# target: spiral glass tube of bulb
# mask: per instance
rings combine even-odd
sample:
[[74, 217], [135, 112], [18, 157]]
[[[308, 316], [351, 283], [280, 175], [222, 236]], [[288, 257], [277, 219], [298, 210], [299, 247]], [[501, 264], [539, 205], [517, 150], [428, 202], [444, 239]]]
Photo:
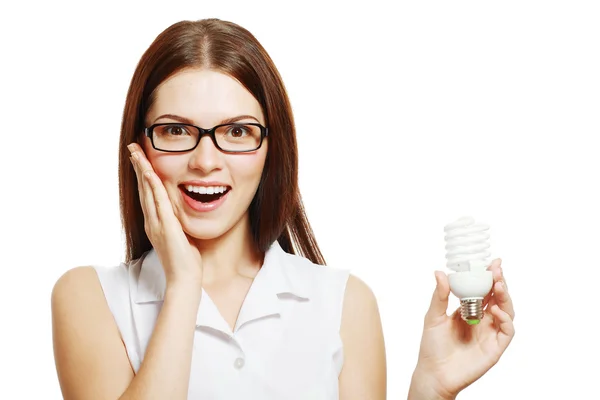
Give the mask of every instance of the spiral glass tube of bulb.
[[483, 317], [483, 299], [492, 288], [493, 280], [492, 272], [486, 269], [490, 264], [488, 259], [490, 256], [488, 240], [490, 236], [488, 232], [489, 226], [485, 224], [476, 224], [472, 217], [463, 217], [445, 226], [445, 234], [447, 267], [455, 272], [448, 275], [451, 292], [460, 299], [461, 307], [461, 318], [470, 324], [478, 324]]

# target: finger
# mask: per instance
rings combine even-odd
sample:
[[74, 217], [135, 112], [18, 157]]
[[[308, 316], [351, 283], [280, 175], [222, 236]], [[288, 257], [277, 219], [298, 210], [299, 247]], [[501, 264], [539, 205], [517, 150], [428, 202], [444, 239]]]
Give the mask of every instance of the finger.
[[138, 164], [136, 160], [137, 156], [136, 153], [132, 153], [132, 155], [130, 158], [131, 163], [136, 177], [138, 188], [138, 194], [142, 210], [144, 215], [146, 215], [145, 202], [144, 204], [143, 195], [143, 182], [142, 177], [139, 171]]
[[505, 312], [510, 316], [510, 318], [514, 320], [515, 314], [512, 298], [506, 289], [504, 282], [500, 281], [495, 283], [493, 288], [494, 294], [495, 303]]
[[133, 150], [131, 154], [135, 159], [139, 168], [139, 172], [144, 172], [147, 170], [154, 170], [151, 164], [147, 158], [143, 150], [139, 145], [135, 144], [131, 144], [127, 147]]
[[162, 182], [153, 170], [148, 170], [144, 172], [144, 177], [147, 181], [152, 191], [155, 209], [158, 217], [161, 221], [166, 222], [175, 219], [173, 207], [167, 192]]
[[158, 213], [156, 207], [156, 203], [153, 190], [148, 178], [153, 171], [149, 170], [143, 170], [142, 174], [143, 188], [143, 193], [144, 201], [147, 213], [146, 216], [151, 224], [156, 224], [159, 222], [159, 218]]
[[141, 194], [142, 190], [142, 174], [140, 173], [139, 162], [139, 155], [144, 153], [140, 146], [136, 143], [132, 143], [127, 146], [131, 154], [130, 159], [137, 179], [138, 185], [138, 190]]
[[514, 325], [512, 320], [508, 313], [504, 312], [499, 306], [496, 305], [491, 308], [491, 311], [495, 322], [499, 329], [497, 337], [498, 342], [500, 346], [503, 350], [506, 349], [514, 336], [515, 332]]
[[490, 291], [484, 298], [482, 302], [482, 306], [484, 309], [489, 305], [491, 306], [493, 299], [493, 290], [490, 290]]
[[133, 142], [126, 146], [132, 155], [135, 151], [143, 153], [143, 150], [139, 144], [135, 142]]
[[[485, 311], [489, 312], [492, 306], [496, 304], [497, 304], [496, 299], [496, 298], [493, 294], [491, 295], [490, 295], [488, 300], [486, 304], [485, 302], [483, 305], [484, 312]], [[492, 291], [493, 293], [493, 290]]]
[[503, 282], [506, 288], [508, 288], [506, 284], [506, 281], [503, 273], [502, 264], [502, 259], [498, 258], [498, 259], [494, 260], [488, 269], [488, 270], [492, 271], [494, 284], [497, 282]]
[[499, 307], [510, 315], [512, 319], [514, 319], [515, 313], [513, 303], [509, 293], [508, 292], [508, 288], [501, 264], [502, 264], [502, 259], [495, 259], [490, 268], [493, 274], [493, 280], [494, 284], [492, 292], [494, 293], [495, 302]]
[[443, 316], [447, 316], [448, 301], [450, 290], [448, 279], [445, 273], [439, 271], [435, 271], [435, 276], [437, 284], [432, 297], [430, 307], [426, 315], [426, 322], [431, 321]]
[[[160, 221], [169, 221], [174, 219], [174, 214], [171, 202], [163, 183], [155, 172], [149, 160], [141, 153], [138, 160], [143, 175], [142, 176], [148, 188], [152, 194], [154, 212]], [[136, 150], [135, 154], [139, 154]]]
[[496, 282], [503, 280], [501, 265], [502, 261], [500, 258], [496, 258], [488, 267], [487, 270], [491, 271], [492, 273], [493, 280], [492, 284], [492, 288], [488, 294], [484, 298], [482, 305], [484, 309], [490, 307], [494, 304], [496, 304], [493, 294], [494, 292], [493, 288]]
[[142, 210], [144, 214], [146, 222], [152, 224], [157, 220], [157, 215], [154, 203], [154, 199], [151, 188], [144, 175], [148, 167], [144, 168], [144, 159], [149, 166], [149, 164], [141, 152], [141, 150], [137, 150], [132, 153], [132, 157], [134, 166], [138, 180], [138, 188]]

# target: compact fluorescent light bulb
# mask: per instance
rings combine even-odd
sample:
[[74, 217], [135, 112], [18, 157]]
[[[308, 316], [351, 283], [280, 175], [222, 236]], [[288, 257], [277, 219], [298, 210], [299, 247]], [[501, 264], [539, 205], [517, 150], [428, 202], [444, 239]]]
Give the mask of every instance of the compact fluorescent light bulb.
[[460, 299], [461, 307], [461, 316], [469, 325], [478, 324], [483, 317], [483, 308], [482, 303], [483, 299], [491, 290], [493, 283], [493, 273], [486, 268], [491, 264], [488, 260], [490, 256], [488, 240], [490, 236], [486, 231], [490, 228], [485, 224], [476, 224], [472, 217], [463, 217], [445, 226], [445, 234], [447, 267], [455, 272], [448, 275], [451, 292]]

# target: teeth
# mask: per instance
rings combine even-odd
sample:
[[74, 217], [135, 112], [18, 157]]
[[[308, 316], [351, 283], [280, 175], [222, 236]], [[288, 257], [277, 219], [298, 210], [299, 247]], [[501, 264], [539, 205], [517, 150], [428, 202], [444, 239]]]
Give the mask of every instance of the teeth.
[[188, 185], [187, 184], [186, 189], [188, 192], [192, 192], [200, 194], [214, 194], [223, 193], [227, 190], [225, 186], [212, 186], [208, 187], [204, 186], [196, 186]]

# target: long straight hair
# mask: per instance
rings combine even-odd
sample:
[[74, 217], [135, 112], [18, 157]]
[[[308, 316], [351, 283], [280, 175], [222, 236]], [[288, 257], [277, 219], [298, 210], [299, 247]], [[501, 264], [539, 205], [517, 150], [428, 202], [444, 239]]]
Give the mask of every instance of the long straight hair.
[[252, 237], [256, 249], [264, 253], [276, 239], [286, 252], [306, 257], [314, 263], [324, 265], [325, 262], [305, 213], [298, 185], [298, 155], [294, 120], [288, 96], [279, 73], [267, 52], [250, 32], [236, 24], [216, 19], [206, 19], [197, 21], [181, 21], [170, 26], [159, 35], [142, 56], [133, 75], [127, 94], [122, 120], [119, 149], [119, 186], [121, 217], [126, 243], [126, 262], [136, 259], [153, 247], [144, 230], [144, 217], [140, 202], [135, 172], [129, 160], [128, 144], [135, 141], [143, 131], [146, 115], [155, 99], [157, 87], [164, 81], [178, 72], [188, 68], [207, 68], [227, 74], [241, 83], [256, 99], [262, 108], [269, 131], [269, 146], [265, 164], [257, 191], [249, 207], [249, 215]]

